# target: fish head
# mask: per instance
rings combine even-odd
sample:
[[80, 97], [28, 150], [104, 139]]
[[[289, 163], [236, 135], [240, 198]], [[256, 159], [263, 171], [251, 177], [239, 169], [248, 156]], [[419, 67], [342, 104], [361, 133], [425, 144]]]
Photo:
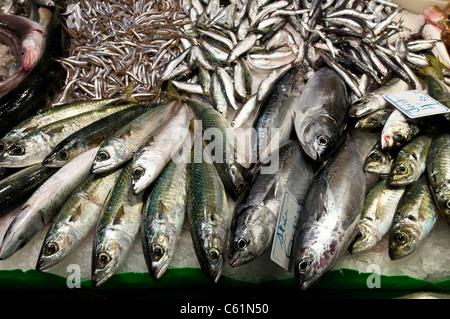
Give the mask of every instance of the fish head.
[[105, 229], [101, 234], [97, 234], [94, 244], [92, 259], [92, 283], [94, 287], [98, 287], [109, 279], [117, 270], [124, 260], [133, 242], [132, 238], [123, 232], [113, 228]]
[[435, 191], [434, 196], [435, 196], [437, 205], [445, 218], [449, 221], [450, 221], [450, 181], [448, 181], [442, 185], [439, 189]]
[[132, 172], [131, 176], [133, 189], [136, 194], [139, 193], [148, 187], [157, 178], [168, 161], [161, 153], [157, 152], [152, 152], [144, 157], [136, 157], [133, 163]]
[[391, 171], [388, 178], [390, 185], [397, 186], [403, 186], [408, 185], [419, 177], [419, 168], [417, 163], [414, 159], [410, 159], [408, 155], [406, 158], [400, 160], [395, 162], [391, 169]]
[[266, 218], [267, 215], [273, 215], [271, 211], [266, 207], [262, 206], [250, 206], [242, 210], [233, 222], [234, 227], [231, 232], [229, 251], [229, 263], [233, 268], [249, 262], [262, 254], [271, 241], [273, 236], [273, 231], [267, 228], [273, 226], [263, 222]]
[[399, 125], [399, 126], [384, 127], [381, 134], [381, 146], [383, 150], [387, 150], [399, 148], [404, 145], [409, 141], [410, 141], [415, 134], [416, 130], [409, 126], [403, 126]]
[[23, 143], [19, 141], [11, 145], [0, 157], [0, 166], [5, 167], [24, 167], [41, 162], [43, 159], [41, 155], [43, 153], [40, 154], [34, 151], [36, 149], [31, 141], [26, 143]]
[[[78, 238], [79, 238], [78, 234], [74, 228], [69, 225], [59, 222], [55, 222], [50, 228], [42, 246], [36, 267], [36, 270], [41, 271], [49, 268], [53, 266], [63, 260], [68, 253], [74, 248]], [[54, 227], [58, 228], [58, 231], [53, 231]]]
[[148, 228], [155, 231], [148, 231], [144, 230], [143, 244], [144, 254], [151, 277], [158, 280], [164, 273], [168, 267], [172, 258], [176, 243], [179, 236], [176, 232], [174, 228], [166, 223], [159, 221], [152, 223]]
[[227, 230], [216, 224], [211, 224], [210, 223], [202, 225], [202, 236], [199, 249], [196, 250], [202, 271], [211, 282], [217, 282], [220, 276], [224, 263], [226, 251], [226, 243]]
[[365, 172], [373, 173], [379, 175], [387, 177], [390, 173], [392, 161], [392, 157], [387, 153], [382, 152], [381, 150], [377, 150], [369, 153], [365, 160], [363, 168]]
[[343, 132], [345, 128], [338, 125], [334, 120], [327, 116], [315, 116], [313, 120], [312, 117], [303, 128], [300, 135], [300, 141], [305, 152], [315, 161], [322, 161], [327, 159], [331, 156], [341, 143], [343, 140]]
[[74, 158], [78, 154], [75, 154], [68, 149], [66, 149], [62, 148], [62, 149], [52, 151], [43, 161], [42, 164], [47, 167], [61, 167]]
[[41, 55], [43, 47], [43, 29], [37, 28], [32, 30], [32, 33], [21, 43], [22, 49], [22, 66], [24, 70], [28, 72], [35, 66]]
[[361, 253], [366, 251], [373, 247], [379, 241], [374, 230], [373, 225], [365, 219], [360, 222], [357, 228], [356, 233], [349, 247], [349, 253], [354, 254]]
[[105, 172], [110, 171], [119, 166], [132, 157], [133, 155], [124, 143], [117, 143], [113, 142], [111, 143], [105, 142], [99, 149], [93, 162], [91, 170], [92, 174], [96, 174]]
[[348, 112], [351, 117], [355, 117], [357, 118], [362, 117], [371, 113], [378, 109], [382, 108], [386, 103], [386, 102], [382, 96], [375, 94], [370, 93], [354, 101], [350, 107]]
[[379, 112], [375, 112], [375, 113], [367, 115], [367, 116], [357, 121], [356, 125], [355, 123], [355, 128], [359, 129], [370, 130], [376, 129], [381, 127], [384, 125], [386, 118], [383, 114]]
[[394, 228], [391, 232], [389, 238], [389, 256], [391, 260], [397, 260], [407, 256], [411, 254], [416, 248], [420, 232], [418, 228], [412, 221], [407, 221], [406, 223], [400, 226]]

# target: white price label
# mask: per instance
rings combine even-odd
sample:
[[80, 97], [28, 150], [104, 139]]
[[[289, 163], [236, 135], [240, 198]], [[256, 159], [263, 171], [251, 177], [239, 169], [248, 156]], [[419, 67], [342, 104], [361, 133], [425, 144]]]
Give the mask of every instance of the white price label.
[[422, 91], [420, 90], [411, 90], [407, 91], [385, 94], [383, 97], [387, 100], [407, 116], [410, 118], [416, 118], [440, 114], [450, 112], [450, 109], [445, 106], [434, 99]]
[[289, 271], [290, 260], [293, 247], [294, 235], [301, 209], [301, 205], [296, 200], [287, 190], [283, 197], [282, 205], [281, 205], [275, 230], [271, 254], [271, 259], [276, 263], [285, 269]]

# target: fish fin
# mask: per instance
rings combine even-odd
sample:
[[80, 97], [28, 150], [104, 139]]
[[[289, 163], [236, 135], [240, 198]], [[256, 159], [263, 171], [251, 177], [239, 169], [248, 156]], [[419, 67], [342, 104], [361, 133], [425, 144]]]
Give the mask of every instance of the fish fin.
[[134, 81], [132, 80], [125, 88], [123, 93], [121, 96], [121, 97], [123, 100], [135, 103], [137, 103], [139, 102], [136, 98], [132, 96], [132, 92], [134, 88]]
[[316, 212], [316, 221], [318, 221], [321, 217], [323, 214], [325, 210], [324, 200], [323, 197], [323, 193], [320, 193], [318, 200], [318, 206]]
[[80, 216], [82, 212], [82, 205], [80, 204], [75, 208], [74, 212], [71, 216], [69, 220], [69, 222], [73, 223], [79, 220]]
[[112, 224], [115, 225], [121, 224], [125, 215], [125, 208], [123, 204], [118, 210], [115, 216]]

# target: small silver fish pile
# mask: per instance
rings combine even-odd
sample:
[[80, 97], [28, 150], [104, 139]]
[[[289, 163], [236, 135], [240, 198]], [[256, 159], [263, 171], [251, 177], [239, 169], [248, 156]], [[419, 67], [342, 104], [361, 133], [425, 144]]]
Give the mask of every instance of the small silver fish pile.
[[141, 100], [151, 102], [158, 101], [161, 88], [160, 81], [160, 73], [167, 62], [180, 52], [182, 46], [177, 30], [189, 21], [180, 8], [178, 2], [170, 0], [157, 2], [140, 0], [136, 1], [84, 1], [69, 1], [65, 13], [66, 29], [71, 41], [68, 55], [60, 60], [67, 73], [65, 88], [60, 97], [58, 103], [69, 102], [73, 100], [112, 97], [116, 96], [131, 82], [135, 83], [132, 95], [139, 96]]

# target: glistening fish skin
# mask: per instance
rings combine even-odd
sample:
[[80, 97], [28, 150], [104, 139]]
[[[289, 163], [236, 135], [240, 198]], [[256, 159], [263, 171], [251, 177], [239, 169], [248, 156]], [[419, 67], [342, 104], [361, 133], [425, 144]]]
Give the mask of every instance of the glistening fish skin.
[[288, 191], [302, 205], [314, 173], [310, 158], [305, 154], [297, 140], [290, 140], [279, 147], [279, 161], [275, 172], [271, 173], [264, 172], [264, 166], [260, 166], [253, 172], [251, 180], [241, 194], [236, 203], [231, 226], [229, 244], [229, 263], [233, 268], [249, 262], [263, 254], [268, 248], [272, 242], [274, 232], [279, 211], [285, 191]]
[[57, 171], [57, 169], [44, 167], [40, 164], [36, 164], [28, 167], [24, 168], [5, 178], [0, 181], [0, 216], [4, 216], [12, 210], [16, 206], [20, 205], [21, 201], [26, 199], [41, 185], [52, 175]]
[[22, 206], [19, 212], [9, 226], [4, 236], [0, 249], [0, 259], [6, 259], [12, 255], [28, 243], [36, 234], [41, 229], [46, 225], [49, 224], [65, 201], [79, 185], [85, 182], [89, 175], [89, 169], [97, 149], [93, 149], [82, 154], [61, 168], [43, 183]]
[[[252, 142], [253, 153], [253, 161], [256, 162], [262, 158], [267, 150], [274, 152], [280, 145], [289, 140], [294, 129], [294, 111], [299, 102], [305, 86], [305, 71], [303, 67], [299, 65], [289, 69], [279, 76], [278, 80], [273, 84], [266, 96], [262, 101], [253, 124], [255, 131], [254, 138]], [[272, 129], [276, 127], [278, 134], [278, 139], [274, 139]]]
[[348, 250], [353, 254], [361, 253], [369, 250], [377, 244], [389, 230], [393, 222], [393, 218], [399, 201], [404, 192], [405, 188], [403, 187], [394, 187], [390, 186], [387, 180], [380, 180], [367, 194], [365, 197], [364, 203], [361, 214], [361, 219], [359, 224], [357, 233]]
[[136, 238], [140, 228], [142, 214], [143, 198], [143, 193], [134, 194], [131, 185], [131, 161], [123, 165], [124, 166], [110, 194], [107, 199], [98, 223], [96, 229], [92, 253], [92, 286], [98, 287], [107, 281], [117, 270], [123, 262], [128, 254]]
[[117, 111], [130, 107], [130, 104], [113, 106], [80, 114], [49, 124], [34, 131], [22, 138], [11, 146], [7, 151], [0, 156], [0, 166], [7, 167], [25, 167], [32, 164], [41, 163], [48, 155], [61, 141], [82, 128]]
[[396, 108], [390, 115], [382, 129], [381, 136], [382, 149], [386, 150], [397, 149], [409, 142], [415, 136], [420, 132], [421, 128], [417, 120], [406, 118], [408, 117]]
[[142, 236], [143, 252], [150, 275], [155, 279], [159, 279], [164, 273], [170, 264], [180, 236], [186, 212], [186, 195], [187, 161], [182, 161], [177, 163], [171, 160], [166, 166], [159, 176], [150, 194], [145, 201], [143, 209]]
[[331, 269], [347, 250], [351, 241], [354, 237], [357, 226], [359, 222], [365, 195], [366, 179], [362, 168], [363, 164], [361, 155], [353, 141], [347, 138], [345, 142], [334, 156], [317, 172], [312, 181], [304, 202], [303, 208], [294, 237], [294, 242], [292, 255], [293, 261], [293, 267], [298, 287], [304, 291], [323, 277]]
[[427, 173], [429, 185], [437, 205], [444, 217], [450, 222], [450, 133], [440, 133], [434, 138], [430, 147], [427, 159]]
[[400, 149], [393, 162], [388, 180], [391, 185], [402, 186], [408, 185], [416, 180], [425, 172], [426, 166], [426, 162], [429, 148], [433, 139], [434, 134], [423, 134], [416, 137]]
[[297, 136], [306, 153], [315, 161], [322, 161], [329, 158], [337, 149], [342, 143], [345, 138], [345, 134], [347, 127], [347, 116], [349, 105], [348, 94], [346, 85], [340, 76], [334, 71], [327, 67], [321, 67], [307, 82], [300, 100], [295, 111], [294, 125]]
[[395, 214], [393, 223], [389, 238], [389, 256], [391, 260], [397, 260], [406, 257], [415, 251], [417, 247], [429, 233], [434, 226], [438, 217], [438, 209], [435, 203], [428, 185], [425, 174], [419, 179], [408, 186], [399, 203]]
[[117, 170], [103, 174], [91, 175], [86, 182], [79, 187], [64, 203], [52, 222], [44, 240], [37, 263], [36, 268], [39, 271], [47, 269], [61, 262], [73, 251], [78, 247], [96, 225], [107, 196], [114, 185], [122, 169]]
[[70, 135], [56, 145], [43, 161], [43, 165], [49, 167], [60, 167], [75, 157], [87, 150], [99, 146], [110, 136], [123, 126], [127, 124], [148, 110], [148, 106], [144, 104], [139, 104], [113, 113], [84, 127]]
[[101, 146], [92, 166], [91, 172], [95, 174], [104, 172], [111, 170], [120, 166], [132, 158], [136, 152], [145, 142], [152, 133], [169, 118], [170, 118], [180, 105], [176, 100], [171, 102], [163, 103], [155, 105], [147, 112], [134, 119], [133, 121], [124, 126], [106, 140]]
[[229, 229], [230, 217], [225, 189], [220, 177], [214, 165], [206, 161], [196, 161], [197, 155], [195, 153], [200, 151], [193, 147], [191, 153], [191, 159], [187, 169], [187, 216], [195, 252], [203, 272], [210, 282], [216, 282], [219, 280], [226, 256], [227, 240]]
[[187, 105], [183, 104], [178, 111], [159, 128], [136, 153], [133, 158], [132, 177], [132, 183], [135, 193], [141, 192], [153, 183], [170, 160], [172, 156], [177, 152], [184, 142], [189, 132], [189, 118]]
[[375, 175], [383, 179], [387, 179], [390, 173], [393, 161], [395, 155], [389, 151], [381, 149], [381, 141], [378, 141], [369, 152], [365, 159], [363, 167], [364, 171]]

